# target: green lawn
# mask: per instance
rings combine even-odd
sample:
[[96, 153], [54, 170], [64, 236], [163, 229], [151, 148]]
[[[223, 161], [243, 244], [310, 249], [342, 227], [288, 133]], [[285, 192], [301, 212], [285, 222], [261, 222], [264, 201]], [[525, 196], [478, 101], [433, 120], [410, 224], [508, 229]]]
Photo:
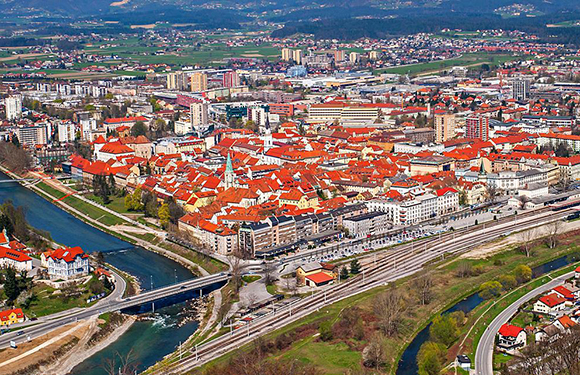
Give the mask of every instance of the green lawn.
[[38, 297], [35, 301], [31, 303], [28, 309], [23, 309], [27, 317], [39, 317], [59, 312], [77, 307], [86, 307], [87, 305], [86, 301], [92, 294], [89, 290], [89, 286], [95, 279], [93, 278], [89, 283], [79, 286], [79, 289], [83, 292], [79, 296], [72, 298], [65, 298], [55, 289], [46, 285], [46, 284], [39, 283], [32, 288], [32, 292]]
[[291, 349], [283, 353], [281, 358], [290, 360], [297, 359], [305, 363], [309, 363], [314, 364], [323, 370], [323, 373], [327, 375], [341, 375], [350, 369], [356, 371], [360, 366], [362, 356], [360, 352], [351, 350], [347, 344], [340, 342], [335, 344], [318, 341], [313, 337], [309, 337], [299, 342], [294, 344]]
[[[114, 195], [109, 196], [110, 202], [104, 206], [108, 208], [119, 213], [124, 214], [131, 213], [125, 207], [125, 198]], [[101, 198], [96, 196], [93, 194], [86, 194], [85, 197], [99, 204], [104, 204]]]
[[244, 275], [246, 276], [242, 276], [242, 280], [246, 283], [251, 283], [260, 279], [261, 277], [257, 275]]
[[119, 224], [127, 224], [127, 222], [101, 209], [83, 201], [74, 196], [67, 196], [65, 199], [65, 194], [60, 191], [53, 188], [43, 182], [36, 185], [39, 188], [50, 195], [58, 199], [63, 198], [62, 202], [76, 209], [106, 226], [111, 226]]
[[521, 58], [505, 54], [479, 53], [473, 53], [471, 54], [467, 54], [455, 59], [442, 60], [411, 65], [391, 67], [375, 71], [378, 73], [409, 74], [414, 75], [420, 73], [424, 73], [449, 68], [456, 66], [465, 66], [475, 64], [479, 66], [487, 63], [491, 67], [510, 61]]

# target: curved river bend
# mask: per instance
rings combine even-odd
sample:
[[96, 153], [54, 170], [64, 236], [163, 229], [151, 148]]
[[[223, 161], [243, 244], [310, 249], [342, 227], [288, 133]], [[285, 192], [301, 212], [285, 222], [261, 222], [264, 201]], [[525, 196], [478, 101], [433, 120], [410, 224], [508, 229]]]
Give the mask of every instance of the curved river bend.
[[[195, 277], [189, 270], [175, 261], [133, 245], [101, 231], [85, 223], [54, 205], [16, 182], [0, 183], [0, 203], [11, 199], [15, 205], [25, 207], [27, 219], [31, 226], [49, 232], [55, 242], [70, 246], [79, 246], [88, 252], [102, 251], [107, 262], [119, 269], [129, 273], [137, 278], [143, 289], [150, 289], [152, 281], [155, 288], [176, 282]], [[138, 321], [113, 344], [90, 358], [73, 370], [71, 374], [96, 375], [107, 375], [102, 366], [107, 359], [113, 358], [117, 354], [124, 355], [132, 349], [135, 360], [139, 365], [139, 370], [145, 369], [171, 352], [197, 329], [197, 323], [191, 322], [178, 326], [177, 319], [183, 311], [184, 303], [159, 309], [156, 313], [153, 321]], [[11, 180], [8, 176], [0, 172], [0, 181]]]

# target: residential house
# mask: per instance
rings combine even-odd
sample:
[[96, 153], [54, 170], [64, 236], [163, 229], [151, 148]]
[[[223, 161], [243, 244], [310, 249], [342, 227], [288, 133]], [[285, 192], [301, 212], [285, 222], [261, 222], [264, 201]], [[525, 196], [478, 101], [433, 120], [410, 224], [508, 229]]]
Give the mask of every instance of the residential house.
[[89, 273], [89, 257], [78, 245], [77, 247], [56, 249], [46, 256], [46, 263], [48, 267], [48, 273], [51, 279], [59, 279], [68, 280], [88, 275]]
[[498, 335], [499, 337], [498, 342], [498, 346], [503, 349], [508, 350], [518, 349], [526, 345], [526, 332], [521, 328], [513, 325], [507, 324], [503, 324], [499, 330]]
[[0, 311], [0, 326], [8, 326], [12, 324], [21, 323], [25, 322], [25, 316], [21, 308], [15, 308], [17, 309], [13, 309], [2, 311]]
[[554, 293], [541, 297], [533, 306], [533, 311], [538, 313], [549, 314], [551, 315], [563, 310], [566, 308], [566, 299], [561, 297]]

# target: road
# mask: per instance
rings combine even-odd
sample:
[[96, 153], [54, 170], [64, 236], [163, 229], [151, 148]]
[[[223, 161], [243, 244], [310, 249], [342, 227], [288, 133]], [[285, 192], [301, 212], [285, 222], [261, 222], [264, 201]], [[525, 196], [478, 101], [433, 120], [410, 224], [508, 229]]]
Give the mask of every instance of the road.
[[381, 253], [376, 262], [372, 262], [362, 269], [362, 274], [339, 284], [329, 285], [311, 296], [294, 302], [282, 311], [273, 312], [255, 320], [246, 326], [202, 344], [184, 353], [182, 359], [173, 363], [171, 368], [165, 368], [155, 373], [171, 373], [178, 374], [185, 373], [224, 354], [252, 341], [256, 338], [282, 327], [331, 304], [396, 280], [416, 273], [435, 260], [468, 251], [478, 246], [510, 233], [564, 218], [569, 214], [569, 210], [554, 212], [547, 210], [540, 210], [531, 215], [512, 221], [460, 233], [448, 233], [438, 238], [430, 238], [403, 245]]
[[0, 337], [0, 349], [4, 348], [9, 346], [11, 340], [18, 342], [26, 341], [27, 337], [33, 338], [41, 336], [61, 326], [77, 321], [82, 320], [108, 312], [116, 311], [153, 302], [157, 300], [186, 292], [200, 289], [219, 282], [224, 282], [230, 278], [228, 274], [222, 273], [185, 281], [175, 284], [151, 290], [129, 298], [121, 299], [122, 295], [115, 294], [115, 300], [111, 299], [105, 300], [87, 308], [68, 310], [68, 314], [63, 313], [54, 316], [50, 319], [28, 322], [28, 326], [21, 329], [25, 334], [18, 335], [18, 331], [7, 333]]
[[523, 304], [561, 284], [567, 279], [573, 276], [575, 272], [570, 272], [555, 279], [531, 291], [517, 300], [500, 313], [490, 324], [482, 335], [477, 347], [474, 361], [476, 374], [479, 375], [493, 375], [493, 356], [495, 341], [495, 336], [503, 324], [507, 323]]

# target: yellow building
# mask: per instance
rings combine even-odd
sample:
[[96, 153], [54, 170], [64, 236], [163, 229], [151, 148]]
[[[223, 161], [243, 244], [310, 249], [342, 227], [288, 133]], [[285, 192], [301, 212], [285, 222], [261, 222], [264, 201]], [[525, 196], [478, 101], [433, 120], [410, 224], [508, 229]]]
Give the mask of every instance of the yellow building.
[[8, 326], [12, 324], [25, 322], [25, 318], [24, 314], [20, 308], [16, 308], [18, 309], [13, 309], [0, 312], [0, 326]]
[[332, 279], [336, 278], [335, 267], [327, 264], [323, 264], [316, 262], [312, 262], [304, 265], [300, 266], [296, 269], [296, 275], [297, 281], [299, 285], [306, 285], [306, 277], [316, 275], [322, 273], [326, 275], [331, 277]]
[[199, 92], [206, 91], [207, 89], [207, 74], [200, 72], [196, 72], [191, 75], [191, 92]]

